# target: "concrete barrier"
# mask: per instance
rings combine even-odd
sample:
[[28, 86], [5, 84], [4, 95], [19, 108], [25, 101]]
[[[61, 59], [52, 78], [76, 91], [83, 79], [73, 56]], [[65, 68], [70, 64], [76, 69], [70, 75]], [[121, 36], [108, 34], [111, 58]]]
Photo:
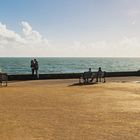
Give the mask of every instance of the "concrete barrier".
[[130, 76], [140, 76], [140, 71], [123, 71], [121, 72], [107, 72], [106, 77], [117, 77]]
[[[35, 77], [37, 76], [32, 76], [31, 74], [27, 74], [13, 75], [8, 75], [8, 79], [9, 81], [16, 80], [36, 80], [51, 79], [68, 79], [79, 78], [82, 73], [58, 73], [54, 74], [39, 74], [39, 78]], [[140, 71], [124, 71], [122, 72], [106, 72], [106, 77], [115, 77], [130, 76], [140, 76]]]
[[68, 73], [62, 74], [58, 73], [60, 74], [39, 74], [39, 78], [38, 79], [36, 75], [33, 76], [29, 74], [25, 74], [15, 75], [8, 75], [8, 79], [9, 81], [16, 80], [36, 80], [51, 79], [66, 79], [79, 78], [81, 74], [82, 73]]

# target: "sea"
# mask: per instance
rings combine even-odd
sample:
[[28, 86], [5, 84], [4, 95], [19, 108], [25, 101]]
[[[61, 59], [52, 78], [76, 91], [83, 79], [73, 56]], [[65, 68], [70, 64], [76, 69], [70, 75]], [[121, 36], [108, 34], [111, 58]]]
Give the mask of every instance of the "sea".
[[[101, 67], [103, 71], [111, 72], [126, 71], [135, 71], [140, 70], [140, 58], [97, 58], [81, 58], [55, 57], [38, 57], [40, 58], [36, 58], [39, 64], [39, 73], [42, 74], [61, 73], [77, 73], [87, 71], [89, 67], [90, 69], [91, 67], [92, 71], [97, 71], [99, 67]], [[29, 74], [31, 73], [30, 62], [33, 58], [17, 58], [11, 57], [13, 58], [7, 57], [0, 57], [0, 72], [5, 72], [9, 74]]]

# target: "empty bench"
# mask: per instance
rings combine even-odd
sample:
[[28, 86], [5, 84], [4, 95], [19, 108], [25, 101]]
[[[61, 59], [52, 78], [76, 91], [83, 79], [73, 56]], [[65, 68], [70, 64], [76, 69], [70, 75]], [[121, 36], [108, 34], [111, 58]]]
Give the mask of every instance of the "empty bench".
[[4, 86], [3, 85], [7, 86], [8, 77], [7, 73], [0, 73], [0, 86]]

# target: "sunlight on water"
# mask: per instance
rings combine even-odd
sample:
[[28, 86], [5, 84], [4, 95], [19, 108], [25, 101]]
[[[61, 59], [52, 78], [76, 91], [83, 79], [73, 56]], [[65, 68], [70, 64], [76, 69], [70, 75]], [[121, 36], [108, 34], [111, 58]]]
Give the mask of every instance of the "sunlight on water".
[[[92, 68], [93, 71], [97, 71], [98, 67], [102, 67], [103, 70], [112, 72], [113, 71], [136, 71], [140, 69], [140, 58], [37, 58], [37, 59], [39, 63], [39, 73], [72, 73], [83, 72], [87, 70], [88, 68]], [[31, 58], [0, 58], [0, 71], [5, 72], [6, 72], [9, 74], [27, 74], [31, 73], [30, 66], [30, 64]]]

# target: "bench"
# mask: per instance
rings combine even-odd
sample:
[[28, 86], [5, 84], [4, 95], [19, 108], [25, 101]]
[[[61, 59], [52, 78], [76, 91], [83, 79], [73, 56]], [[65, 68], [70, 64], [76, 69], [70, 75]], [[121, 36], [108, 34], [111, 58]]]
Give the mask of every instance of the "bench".
[[3, 84], [4, 82], [6, 87], [7, 85], [8, 77], [7, 73], [0, 73], [0, 86], [4, 85]]
[[96, 78], [97, 78], [97, 73], [93, 72], [84, 72], [80, 77], [79, 79], [79, 83], [85, 83], [83, 84], [90, 83]]

